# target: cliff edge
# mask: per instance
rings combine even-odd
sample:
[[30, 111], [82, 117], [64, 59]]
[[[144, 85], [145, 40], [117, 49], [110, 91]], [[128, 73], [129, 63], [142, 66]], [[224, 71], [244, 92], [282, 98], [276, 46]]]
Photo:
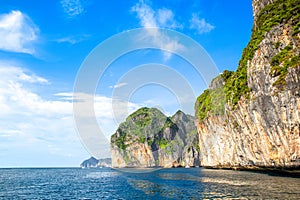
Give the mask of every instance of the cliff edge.
[[202, 166], [229, 168], [239, 167], [244, 168], [262, 167], [281, 168], [300, 168], [300, 162], [300, 45], [300, 0], [253, 0], [254, 24], [250, 41], [244, 50], [236, 72], [225, 71], [211, 83], [209, 89], [199, 96], [195, 105], [195, 111], [197, 119], [197, 129], [199, 134], [200, 160]]

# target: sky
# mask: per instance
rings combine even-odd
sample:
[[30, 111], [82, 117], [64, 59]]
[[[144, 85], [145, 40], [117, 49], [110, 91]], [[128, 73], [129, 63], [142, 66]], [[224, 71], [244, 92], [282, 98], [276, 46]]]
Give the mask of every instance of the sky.
[[[151, 0], [107, 1], [85, 0], [36, 1], [2, 0], [0, 6], [0, 167], [62, 167], [79, 166], [82, 160], [94, 155], [82, 136], [78, 123], [74, 118], [74, 106], [81, 103], [73, 101], [73, 96], [81, 96], [74, 92], [75, 84], [94, 51], [97, 53], [99, 63], [107, 58], [109, 53], [128, 45], [129, 41], [113, 36], [131, 37], [135, 29], [147, 28], [142, 37], [137, 36], [129, 43], [134, 45], [144, 38], [152, 38], [152, 43], [161, 49], [139, 49], [120, 55], [115, 55], [114, 60], [106, 66], [102, 73], [97, 79], [93, 96], [93, 110], [100, 130], [106, 138], [110, 137], [128, 114], [143, 106], [157, 107], [167, 115], [173, 115], [179, 108], [192, 115], [195, 99], [208, 85], [204, 74], [199, 74], [188, 61], [181, 56], [182, 51], [191, 52], [190, 48], [182, 44], [180, 34], [201, 45], [207, 58], [213, 62], [218, 73], [224, 70], [236, 70], [243, 49], [249, 41], [253, 21], [251, 1], [231, 1]], [[92, 74], [79, 83], [90, 87]], [[101, 44], [110, 43], [110, 47], [101, 51]], [[162, 30], [176, 31], [175, 37]], [[196, 54], [192, 59], [198, 59]]]

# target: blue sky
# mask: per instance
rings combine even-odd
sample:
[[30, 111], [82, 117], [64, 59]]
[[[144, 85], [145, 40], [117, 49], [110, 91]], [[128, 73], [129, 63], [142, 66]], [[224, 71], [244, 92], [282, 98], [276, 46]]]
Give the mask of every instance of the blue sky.
[[[77, 73], [84, 60], [97, 45], [114, 35], [136, 28], [158, 27], [174, 30], [184, 34], [199, 43], [208, 53], [220, 72], [226, 69], [235, 70], [243, 49], [249, 41], [253, 19], [251, 1], [221, 1], [159, 0], [102, 1], [90, 0], [32, 1], [4, 0], [0, 2], [0, 154], [0, 167], [61, 166], [78, 166], [82, 160], [90, 156], [80, 141], [73, 118], [72, 92]], [[99, 125], [107, 137], [113, 133], [118, 125], [112, 112], [111, 103], [115, 90], [125, 86], [129, 83], [120, 81], [130, 71], [141, 65], [149, 63], [160, 63], [179, 73], [190, 85], [197, 97], [207, 86], [201, 78], [186, 61], [175, 55], [167, 54], [160, 50], [148, 50], [135, 51], [116, 59], [106, 70], [99, 83], [95, 98], [95, 111]], [[175, 94], [162, 85], [156, 84], [148, 84], [132, 93], [128, 102], [128, 113], [142, 106], [156, 106], [169, 115], [173, 114], [177, 109], [181, 108]], [[193, 114], [192, 110], [195, 99], [189, 98], [190, 107], [183, 111]], [[125, 117], [124, 112], [114, 114], [122, 121]], [[140, 78], [146, 78], [150, 74], [143, 74]], [[165, 77], [171, 81], [172, 77]]]

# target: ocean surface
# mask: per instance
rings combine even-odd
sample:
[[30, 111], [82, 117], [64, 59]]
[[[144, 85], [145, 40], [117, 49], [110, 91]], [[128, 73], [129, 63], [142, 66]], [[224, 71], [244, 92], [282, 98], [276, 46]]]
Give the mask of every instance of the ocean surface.
[[300, 199], [300, 179], [296, 178], [273, 176], [266, 174], [241, 171], [219, 170], [214, 170], [199, 168], [195, 168], [185, 169], [181, 168], [173, 169], [163, 169], [148, 173], [127, 173], [107, 168], [96, 169], [63, 168], [35, 169], [0, 169], [0, 199], [93, 199], [184, 199]]

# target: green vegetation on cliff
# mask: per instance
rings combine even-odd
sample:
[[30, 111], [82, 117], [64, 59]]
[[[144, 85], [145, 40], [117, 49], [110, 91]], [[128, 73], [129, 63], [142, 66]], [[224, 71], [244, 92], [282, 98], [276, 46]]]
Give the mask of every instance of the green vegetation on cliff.
[[286, 76], [288, 72], [288, 68], [294, 68], [298, 66], [300, 66], [300, 56], [293, 53], [293, 49], [292, 46], [289, 45], [282, 49], [280, 53], [273, 57], [271, 61], [271, 66], [272, 66], [270, 74], [274, 77], [277, 77], [278, 75], [278, 79], [274, 82], [273, 86], [276, 86], [280, 88], [281, 90], [286, 84]]
[[112, 136], [111, 140], [114, 141], [114, 142], [118, 148], [123, 149], [123, 150], [126, 149], [127, 145], [125, 144], [126, 140], [126, 133], [122, 133], [121, 132], [120, 137], [118, 137], [115, 135]]
[[127, 120], [134, 120], [135, 124], [139, 126], [144, 127], [150, 124], [151, 121], [150, 112], [151, 111], [150, 108], [144, 107], [137, 110], [137, 111], [128, 116]]
[[[195, 105], [196, 117], [201, 121], [207, 117], [208, 112], [213, 115], [223, 115], [226, 103], [234, 108], [243, 95], [247, 99], [249, 99], [250, 88], [248, 87], [247, 76], [247, 67], [248, 61], [251, 61], [255, 52], [259, 49], [259, 45], [264, 38], [266, 33], [270, 31], [275, 26], [281, 24], [289, 25], [293, 27], [293, 31], [292, 35], [294, 36], [300, 32], [300, 4], [299, 0], [278, 0], [273, 3], [266, 6], [259, 14], [252, 32], [251, 40], [243, 51], [242, 56], [237, 69], [235, 72], [223, 71], [225, 72], [216, 78], [224, 78], [224, 85], [219, 85], [219, 87], [211, 88], [203, 92], [198, 98]], [[274, 86], [278, 86], [282, 88], [285, 84], [285, 80], [288, 68], [298, 66], [300, 65], [299, 53], [292, 52], [292, 48], [288, 45], [279, 53], [271, 59], [271, 65], [272, 67], [271, 72], [272, 76], [279, 76], [277, 80], [274, 84]], [[275, 46], [279, 47], [280, 43], [275, 44]]]
[[[130, 144], [134, 138], [133, 135], [140, 143], [144, 143], [147, 139], [147, 132], [144, 131], [147, 130], [152, 130], [148, 127], [151, 127], [152, 119], [154, 116], [159, 119], [161, 119], [165, 116], [160, 111], [154, 108], [150, 108], [145, 107], [138, 109], [138, 110], [127, 117], [125, 122], [121, 124], [120, 125], [117, 131], [111, 138], [112, 143], [116, 145], [119, 149], [125, 150]], [[153, 142], [147, 141], [149, 143], [148, 144]], [[155, 127], [152, 128], [155, 129]]]
[[[185, 165], [193, 165], [194, 161], [199, 163], [199, 152], [198, 143], [199, 141], [196, 129], [194, 117], [185, 114], [181, 111], [176, 112], [172, 117], [165, 116], [162, 112], [155, 108], [141, 108], [127, 117], [125, 122], [121, 123], [116, 132], [116, 133], [111, 136], [111, 142], [112, 158], [126, 166], [156, 166], [168, 164], [169, 165], [182, 159], [186, 160]], [[140, 152], [145, 152], [145, 157], [141, 156]], [[193, 149], [193, 151], [186, 151], [189, 149]]]
[[225, 88], [221, 86], [225, 83], [222, 82], [228, 82], [228, 79], [232, 77], [233, 72], [226, 70], [225, 71], [213, 80], [212, 83], [215, 82], [219, 82], [218, 86], [215, 86], [215, 88], [205, 90], [197, 99], [195, 106], [196, 113], [196, 117], [201, 121], [206, 118], [206, 117], [208, 113], [209, 112], [214, 115], [223, 115], [225, 110], [224, 108], [225, 104], [227, 101], [226, 97], [228, 97], [226, 94], [226, 86], [225, 84]]

